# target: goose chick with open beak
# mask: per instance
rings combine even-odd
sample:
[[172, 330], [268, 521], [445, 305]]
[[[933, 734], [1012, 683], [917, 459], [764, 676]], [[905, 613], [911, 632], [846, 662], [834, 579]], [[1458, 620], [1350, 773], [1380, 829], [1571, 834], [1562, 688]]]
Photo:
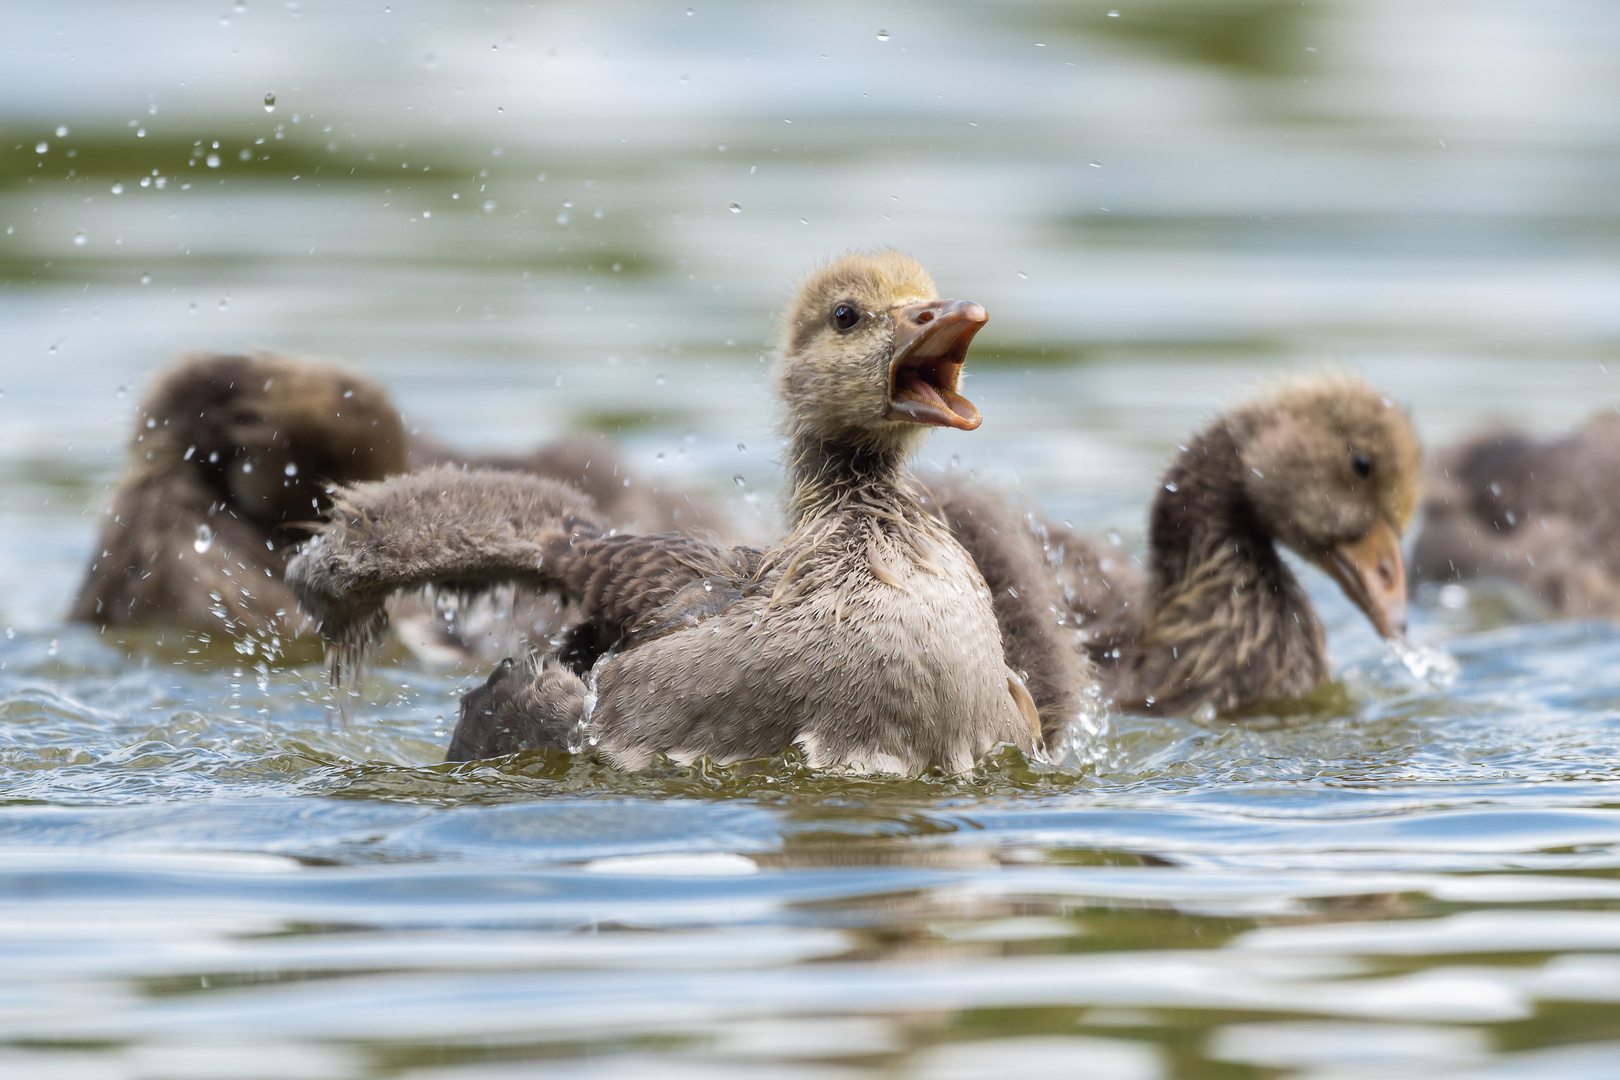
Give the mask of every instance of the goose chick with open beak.
[[[1039, 717], [1022, 680], [1009, 668], [987, 587], [969, 555], [923, 506], [904, 475], [904, 464], [930, 426], [973, 430], [979, 414], [958, 389], [969, 343], [987, 318], [978, 304], [939, 299], [930, 276], [911, 258], [887, 251], [847, 256], [811, 275], [798, 292], [785, 323], [776, 377], [786, 438], [788, 537], [764, 554], [677, 536], [608, 536], [559, 491], [537, 487], [519, 498], [520, 476], [437, 473], [354, 489], [338, 504], [333, 525], [294, 563], [289, 578], [335, 640], [372, 633], [387, 592], [437, 581], [477, 584], [516, 579], [550, 589], [580, 609], [582, 624], [604, 646], [586, 681], [554, 655], [507, 663], [465, 699], [449, 757], [460, 760], [537, 747], [564, 748], [583, 733], [621, 767], [641, 768], [658, 757], [727, 761], [771, 755], [797, 744], [811, 765], [914, 775], [934, 767], [960, 773], [1001, 742], [1033, 753], [1040, 745]], [[411, 509], [432, 501], [431, 514]]]

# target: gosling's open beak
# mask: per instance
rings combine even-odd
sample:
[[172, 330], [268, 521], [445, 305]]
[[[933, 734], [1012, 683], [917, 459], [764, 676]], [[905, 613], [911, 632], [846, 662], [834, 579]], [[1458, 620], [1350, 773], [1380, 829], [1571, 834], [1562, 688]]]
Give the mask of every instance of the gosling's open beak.
[[889, 402], [885, 417], [963, 430], [974, 430], [983, 420], [975, 406], [956, 392], [960, 373], [971, 340], [989, 317], [978, 303], [953, 300], [938, 300], [898, 307], [891, 312], [896, 327], [889, 376]]
[[1347, 596], [1365, 613], [1381, 636], [1387, 639], [1403, 638], [1406, 630], [1407, 614], [1407, 587], [1399, 535], [1387, 521], [1379, 519], [1364, 537], [1356, 541], [1340, 543], [1329, 550], [1321, 565], [1340, 585]]

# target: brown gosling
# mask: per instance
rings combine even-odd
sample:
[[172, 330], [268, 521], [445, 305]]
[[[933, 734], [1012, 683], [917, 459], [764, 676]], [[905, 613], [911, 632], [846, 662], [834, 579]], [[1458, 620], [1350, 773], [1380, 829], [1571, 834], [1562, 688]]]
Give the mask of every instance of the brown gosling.
[[1620, 617], [1620, 438], [1620, 416], [1609, 414], [1593, 418], [1582, 429], [1560, 438], [1541, 440], [1510, 429], [1487, 430], [1443, 451], [1430, 468], [1421, 529], [1413, 550], [1413, 580], [1443, 583], [1490, 577], [1506, 579], [1526, 587], [1554, 617]]
[[[1276, 548], [1280, 543], [1330, 574], [1385, 639], [1405, 636], [1406, 584], [1400, 542], [1417, 500], [1421, 450], [1408, 416], [1374, 388], [1354, 376], [1336, 373], [1291, 378], [1217, 418], [1188, 441], [1165, 472], [1150, 511], [1147, 574], [1135, 570], [1122, 552], [1103, 547], [1060, 524], [1010, 511], [1000, 499], [962, 481], [944, 481], [935, 490], [949, 519], [999, 522], [956, 532], [982, 566], [1008, 561], [1049, 565], [1068, 603], [1055, 617], [1042, 603], [1024, 606], [1045, 639], [1082, 630], [1106, 697], [1123, 709], [1171, 715], [1222, 714], [1307, 695], [1329, 679], [1324, 631], [1303, 588]], [[1016, 545], [1035, 554], [1009, 554]]]
[[520, 580], [553, 590], [577, 606], [608, 645], [585, 680], [552, 655], [506, 663], [465, 699], [449, 755], [452, 760], [591, 741], [622, 768], [641, 769], [661, 754], [682, 762], [704, 757], [720, 762], [771, 755], [797, 745], [810, 765], [913, 775], [935, 767], [960, 773], [1001, 742], [1034, 753], [1041, 745], [1039, 718], [1022, 680], [1008, 667], [988, 588], [969, 555], [924, 507], [903, 475], [903, 465], [928, 427], [977, 428], [980, 414], [957, 390], [970, 340], [987, 319], [978, 304], [940, 299], [928, 274], [906, 255], [883, 253], [847, 256], [813, 274], [800, 288], [785, 324], [777, 375], [787, 441], [788, 538], [764, 555], [681, 536], [605, 536], [584, 499], [559, 486], [513, 475], [443, 470], [352, 489], [334, 510], [334, 522], [289, 568], [289, 581], [332, 639], [359, 645], [376, 631], [387, 593], [436, 581], [474, 590], [500, 580]]
[[[173, 626], [266, 639], [314, 632], [282, 582], [286, 559], [330, 506], [330, 487], [443, 464], [528, 472], [572, 483], [590, 494], [611, 524], [649, 529], [714, 527], [724, 520], [712, 500], [655, 486], [632, 474], [607, 439], [582, 436], [561, 437], [524, 454], [463, 454], [421, 435], [407, 435], [388, 395], [375, 381], [342, 367], [259, 353], [187, 356], [160, 375], [138, 413], [130, 451], [131, 467], [114, 495], [70, 618], [107, 626]], [[441, 631], [436, 644], [455, 655], [466, 655], [467, 642]], [[555, 621], [538, 610], [524, 613], [541, 622]]]
[[188, 356], [163, 374], [139, 408], [130, 447], [131, 467], [115, 493], [96, 541], [95, 553], [70, 613], [72, 620], [114, 627], [168, 625], [223, 631], [235, 637], [289, 638], [310, 629], [282, 579], [286, 559], [330, 505], [329, 486], [379, 478], [404, 471], [406, 438], [397, 412], [377, 383], [352, 371], [264, 354]]

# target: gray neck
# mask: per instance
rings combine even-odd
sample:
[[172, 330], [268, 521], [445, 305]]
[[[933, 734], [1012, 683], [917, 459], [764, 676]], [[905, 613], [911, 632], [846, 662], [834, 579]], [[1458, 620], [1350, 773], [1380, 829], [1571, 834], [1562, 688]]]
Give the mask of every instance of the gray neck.
[[791, 437], [786, 499], [789, 518], [795, 525], [830, 509], [852, 495], [867, 494], [887, 503], [904, 493], [901, 482], [904, 463], [909, 454], [910, 439], [882, 442], [847, 439], [828, 439], [800, 431]]

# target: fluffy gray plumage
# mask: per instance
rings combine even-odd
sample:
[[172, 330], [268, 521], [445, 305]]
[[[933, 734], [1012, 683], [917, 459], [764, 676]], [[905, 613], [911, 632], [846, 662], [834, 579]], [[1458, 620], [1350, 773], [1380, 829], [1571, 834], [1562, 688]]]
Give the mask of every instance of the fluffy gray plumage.
[[1495, 576], [1522, 583], [1557, 617], [1620, 617], [1620, 428], [1620, 417], [1604, 414], [1568, 436], [1543, 440], [1507, 428], [1483, 432], [1441, 453], [1430, 468], [1421, 529], [1413, 550], [1414, 579], [1443, 582]]
[[1043, 736], [1048, 747], [1056, 746], [1067, 728], [1097, 695], [1097, 672], [1085, 650], [1085, 634], [1062, 586], [1058, 569], [1064, 565], [1062, 550], [1053, 550], [1044, 518], [1017, 507], [1005, 497], [958, 475], [932, 474], [920, 478], [923, 506], [938, 511], [953, 536], [972, 556], [988, 587], [1009, 666], [1022, 677], [1040, 716]]
[[288, 564], [286, 581], [329, 642], [335, 643], [334, 672], [337, 681], [387, 626], [386, 602], [394, 593], [432, 586], [473, 595], [508, 582], [544, 591], [553, 587], [557, 568], [547, 559], [567, 550], [572, 539], [601, 535], [594, 507], [582, 493], [562, 482], [520, 473], [470, 470], [443, 466], [341, 490], [330, 511], [330, 523]]
[[555, 438], [525, 453], [465, 452], [420, 435], [412, 437], [407, 456], [411, 472], [442, 465], [507, 472], [522, 472], [558, 480], [574, 486], [589, 496], [603, 519], [617, 528], [641, 532], [676, 530], [688, 532], [721, 529], [728, 524], [726, 512], [713, 500], [700, 494], [669, 488], [648, 477], [633, 474], [616, 447], [606, 436], [579, 434]]
[[114, 495], [70, 618], [110, 626], [177, 625], [265, 638], [292, 637], [308, 629], [282, 577], [285, 561], [329, 504], [328, 485], [383, 477], [405, 470], [405, 435], [398, 416], [381, 387], [362, 375], [339, 368], [264, 354], [189, 356], [161, 375], [139, 409], [130, 448], [130, 469]]
[[932, 281], [912, 259], [887, 253], [846, 258], [817, 273], [803, 287], [788, 322], [779, 373], [789, 443], [790, 536], [766, 555], [685, 537], [608, 537], [591, 521], [589, 508], [527, 478], [444, 472], [358, 488], [339, 501], [332, 526], [289, 568], [289, 582], [338, 641], [365, 636], [389, 591], [431, 583], [465, 588], [514, 579], [559, 593], [610, 647], [591, 668], [592, 699], [555, 659], [506, 666], [469, 699], [453, 741], [455, 756], [557, 744], [572, 702], [595, 702], [576, 717], [614, 761], [639, 768], [658, 756], [725, 761], [771, 754], [797, 743], [813, 765], [913, 774], [934, 766], [960, 772], [1001, 741], [1032, 751], [1039, 745], [1039, 721], [1027, 690], [1006, 662], [989, 590], [966, 551], [926, 509], [902, 477], [903, 463], [925, 425], [976, 427], [977, 411], [956, 392], [957, 371], [983, 309], [936, 299]]
[[[1277, 549], [1281, 543], [1332, 573], [1351, 596], [1391, 636], [1404, 632], [1404, 581], [1397, 542], [1416, 500], [1419, 447], [1408, 418], [1372, 387], [1350, 376], [1329, 374], [1288, 380], [1257, 399], [1224, 414], [1190, 438], [1164, 475], [1150, 509], [1148, 573], [1136, 570], [1123, 555], [1036, 514], [1023, 529], [1020, 514], [1000, 510], [1001, 532], [973, 528], [956, 532], [982, 567], [1021, 567], [1025, 577], [1050, 566], [1072, 622], [1082, 628], [1108, 698], [1124, 708], [1177, 715], [1208, 707], [1222, 713], [1309, 693], [1328, 678], [1324, 633], [1305, 591]], [[1037, 610], [1022, 615], [1049, 624]], [[947, 488], [946, 499], [965, 497]]]

